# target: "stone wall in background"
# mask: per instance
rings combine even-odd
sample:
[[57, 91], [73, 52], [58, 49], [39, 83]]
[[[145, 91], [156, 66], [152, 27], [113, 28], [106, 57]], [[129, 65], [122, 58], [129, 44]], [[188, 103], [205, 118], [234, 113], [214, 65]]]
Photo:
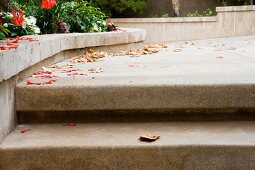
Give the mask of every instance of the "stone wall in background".
[[[218, 2], [216, 1], [218, 0], [180, 0], [181, 4], [181, 10], [180, 12], [181, 16], [186, 16], [189, 12], [193, 12], [197, 10], [197, 11], [201, 12], [201, 13], [209, 8], [213, 10], [214, 11], [217, 6], [222, 6], [222, 4]], [[167, 13], [169, 16], [173, 16], [173, 9], [171, 3], [172, 0], [148, 0], [147, 7], [144, 12], [142, 16], [143, 17], [161, 17], [162, 15]]]
[[172, 18], [174, 17], [164, 18], [124, 18], [112, 19], [113, 22], [118, 26], [126, 28], [138, 28], [145, 29], [147, 34], [145, 43], [155, 43], [177, 41], [195, 40], [200, 39], [220, 38], [227, 37], [248, 36], [255, 35], [255, 6], [249, 6], [240, 6], [218, 7], [216, 8], [217, 16], [205, 17], [180, 17]]

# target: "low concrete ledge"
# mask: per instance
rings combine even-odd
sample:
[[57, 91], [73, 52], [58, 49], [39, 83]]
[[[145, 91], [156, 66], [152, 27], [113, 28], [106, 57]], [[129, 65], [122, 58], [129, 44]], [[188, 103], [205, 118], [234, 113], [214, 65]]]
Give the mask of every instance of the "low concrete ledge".
[[246, 11], [255, 11], [255, 5], [251, 5], [247, 6], [234, 6], [222, 7], [218, 7], [216, 8], [216, 12], [236, 12], [241, 11], [239, 12]]
[[145, 40], [146, 32], [141, 29], [134, 29], [130, 28], [125, 32], [114, 32], [92, 33], [84, 33], [62, 34], [32, 36], [38, 40], [38, 41], [27, 43], [21, 43], [19, 48], [15, 50], [4, 51], [0, 51], [0, 82], [8, 79], [31, 66], [62, 51], [82, 48], [102, 46], [106, 46], [141, 42]]
[[125, 18], [117, 19], [113, 19], [113, 21], [115, 21], [119, 23], [174, 23], [191, 22], [215, 22], [217, 21], [217, 17], [182, 17], [178, 18], [129, 18], [123, 19]]
[[207, 17], [190, 17], [168, 18], [123, 18], [113, 19], [113, 22], [117, 25], [121, 27], [130, 28], [140, 28], [145, 29], [147, 34], [145, 43], [155, 43], [177, 41], [195, 40], [202, 39], [218, 38], [231, 37], [246, 36], [250, 36], [255, 34], [255, 6], [232, 6], [228, 7], [216, 7], [217, 16]]

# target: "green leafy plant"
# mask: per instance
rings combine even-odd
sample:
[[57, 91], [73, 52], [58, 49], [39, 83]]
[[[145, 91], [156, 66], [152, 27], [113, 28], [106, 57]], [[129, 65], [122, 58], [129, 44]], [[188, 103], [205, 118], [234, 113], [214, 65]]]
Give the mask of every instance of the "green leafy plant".
[[106, 20], [105, 22], [106, 16], [104, 13], [103, 14], [99, 8], [92, 7], [87, 1], [81, 1], [79, 2], [67, 2], [62, 5], [61, 10], [62, 14], [61, 19], [69, 24], [71, 33], [72, 32], [99, 32], [106, 31], [107, 27]]
[[41, 30], [42, 34], [46, 34], [55, 33], [57, 32], [57, 22], [58, 22], [60, 18], [62, 13], [61, 9], [63, 2], [60, 0], [58, 1], [57, 5], [50, 9], [51, 10], [46, 10], [42, 8], [40, 3], [39, 1], [29, 0], [25, 2], [23, 2], [18, 6], [21, 8], [25, 9], [26, 14], [29, 15], [34, 16], [37, 20], [37, 25]]
[[208, 8], [208, 9], [201, 14], [197, 11], [192, 12], [187, 14], [187, 17], [198, 17], [209, 16], [213, 16], [214, 14], [212, 10]]
[[147, 0], [89, 0], [89, 2], [92, 6], [100, 8], [107, 16], [112, 17], [118, 17], [116, 18], [123, 17], [128, 17], [132, 16], [136, 14], [142, 14], [144, 9], [146, 5]]
[[14, 36], [31, 35], [38, 34], [40, 33], [40, 29], [36, 26], [36, 18], [35, 18], [31, 16], [25, 17], [24, 15], [24, 21], [22, 21], [22, 25], [16, 25], [13, 23], [13, 19], [14, 17], [12, 13], [6, 12], [2, 12], [1, 20], [2, 26], [3, 28], [1, 29], [2, 35], [14, 37]]
[[193, 11], [195, 12], [191, 12], [187, 14], [187, 17], [202, 17], [202, 15], [197, 11]]
[[235, 6], [240, 5], [249, 5], [253, 4], [254, 0], [216, 0], [219, 2], [223, 4], [224, 6], [231, 5]]
[[8, 35], [9, 33], [10, 35], [10, 31], [2, 25], [0, 25], [0, 40], [1, 40], [5, 39]]

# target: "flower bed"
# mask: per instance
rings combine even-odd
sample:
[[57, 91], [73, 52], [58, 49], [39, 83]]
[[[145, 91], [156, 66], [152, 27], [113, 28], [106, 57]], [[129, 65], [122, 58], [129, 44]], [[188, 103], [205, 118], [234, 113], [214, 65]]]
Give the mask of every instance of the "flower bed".
[[43, 34], [56, 33], [61, 33], [78, 32], [82, 33], [87, 32], [102, 32], [107, 31], [107, 26], [106, 15], [100, 11], [100, 9], [92, 7], [87, 1], [74, 1], [68, 2], [64, 0], [40, 0], [42, 1], [36, 0], [37, 1], [31, 0], [26, 1], [14, 0], [5, 0], [5, 3], [0, 3], [0, 7], [2, 7], [0, 15], [0, 39], [4, 39], [8, 37], [11, 37], [27, 35]]

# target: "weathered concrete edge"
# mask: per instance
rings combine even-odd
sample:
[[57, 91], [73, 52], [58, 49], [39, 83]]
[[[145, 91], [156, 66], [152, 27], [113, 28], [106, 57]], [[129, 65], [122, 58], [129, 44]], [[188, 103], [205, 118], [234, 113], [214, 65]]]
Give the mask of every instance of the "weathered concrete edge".
[[[17, 111], [77, 111], [98, 109], [101, 110], [113, 110], [117, 109], [122, 110], [131, 110], [136, 109], [140, 110], [151, 109], [227, 109], [239, 108], [248, 109], [254, 108], [255, 104], [255, 86], [246, 84], [240, 85], [153, 85], [135, 86], [131, 83], [129, 86], [125, 85], [105, 86], [95, 86], [95, 87], [83, 85], [83, 86], [72, 87], [68, 86], [48, 87], [17, 86], [16, 94], [17, 104], [16, 102]], [[67, 99], [66, 96], [70, 96]]]
[[241, 11], [239, 12], [244, 11], [255, 11], [255, 5], [250, 5], [248, 6], [236, 6], [220, 7], [216, 7], [216, 11], [217, 13], [220, 12], [236, 12]]
[[38, 36], [32, 36], [39, 41], [28, 43], [20, 44], [19, 48], [15, 50], [5, 51], [0, 51], [0, 82], [8, 79], [12, 77], [31, 66], [62, 51], [89, 47], [108, 46], [112, 45], [125, 44], [145, 41], [146, 33], [143, 29], [136, 29], [128, 28], [126, 32], [114, 32], [92, 33], [85, 33], [63, 34], [46, 35]]
[[213, 17], [188, 17], [170, 18], [118, 18], [112, 19], [113, 22], [124, 23], [150, 23], [148, 22], [155, 23], [180, 23], [187, 22], [185, 23], [194, 22], [215, 22], [217, 21], [217, 17], [215, 16], [211, 16]]
[[[149, 146], [149, 143], [147, 147], [138, 147], [134, 148], [130, 147], [120, 148], [113, 147], [95, 148], [74, 147], [64, 148], [42, 148], [32, 149], [28, 148], [8, 150], [0, 150], [2, 157], [0, 160], [0, 168], [5, 169], [19, 169], [17, 168], [25, 169], [29, 166], [31, 169], [40, 168], [47, 168], [76, 169], [80, 168], [89, 169], [102, 169], [106, 167], [110, 167], [113, 169], [126, 169], [124, 168], [133, 169], [174, 169], [178, 170], [185, 169], [207, 169], [208, 167], [212, 169], [219, 169], [223, 167], [226, 169], [255, 169], [254, 160], [255, 151], [254, 146], [178, 146], [174, 147], [168, 146], [169, 147]], [[61, 155], [61, 160], [57, 158]], [[75, 164], [69, 163], [71, 162], [75, 162]]]

